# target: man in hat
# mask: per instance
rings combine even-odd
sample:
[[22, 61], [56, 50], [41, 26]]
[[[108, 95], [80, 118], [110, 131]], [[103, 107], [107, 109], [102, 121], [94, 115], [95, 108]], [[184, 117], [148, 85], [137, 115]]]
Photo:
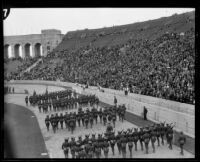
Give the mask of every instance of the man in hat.
[[128, 138], [128, 145], [130, 153], [130, 158], [132, 158], [132, 154], [133, 142], [133, 138], [134, 137], [130, 136]]
[[140, 132], [138, 133], [139, 137], [140, 145], [141, 145], [141, 149], [143, 152], [143, 137], [144, 133], [143, 128], [140, 128]]
[[181, 152], [179, 153], [182, 155], [184, 155], [183, 148], [183, 147], [186, 142], [186, 138], [181, 130], [180, 135], [178, 141], [180, 145]]
[[138, 129], [136, 128], [134, 128], [134, 132], [132, 133], [133, 137], [133, 141], [135, 146], [135, 151], [137, 151], [137, 144], [139, 137], [138, 133]]
[[115, 150], [114, 152], [115, 149], [114, 148], [116, 141], [113, 139], [110, 140], [110, 144], [112, 151], [113, 155], [115, 155]]
[[65, 139], [64, 143], [62, 144], [62, 148], [64, 152], [65, 158], [68, 158], [69, 148], [69, 144], [68, 139], [69, 138]]
[[108, 158], [109, 148], [109, 144], [107, 140], [105, 140], [104, 143], [103, 147], [104, 145], [103, 149], [105, 158]]
[[155, 148], [156, 134], [154, 127], [151, 131], [151, 135], [150, 135], [152, 147], [153, 149], [153, 153], [155, 153]]
[[127, 141], [125, 137], [125, 134], [122, 134], [121, 141], [121, 145], [122, 157], [125, 158], [126, 158], [126, 147]]
[[28, 106], [28, 96], [26, 96], [25, 99], [26, 106]]
[[145, 146], [146, 152], [147, 155], [148, 153], [148, 148], [149, 150], [148, 146], [150, 138], [150, 136], [147, 130], [143, 136]]
[[47, 131], [49, 131], [50, 119], [48, 114], [45, 119], [45, 123], [47, 128]]
[[62, 113], [61, 113], [59, 118], [60, 126], [61, 124], [61, 129], [63, 129], [63, 127], [64, 117]]
[[146, 107], [144, 105], [144, 111], [143, 112], [144, 116], [144, 120], [147, 120], [147, 115], [148, 111]]

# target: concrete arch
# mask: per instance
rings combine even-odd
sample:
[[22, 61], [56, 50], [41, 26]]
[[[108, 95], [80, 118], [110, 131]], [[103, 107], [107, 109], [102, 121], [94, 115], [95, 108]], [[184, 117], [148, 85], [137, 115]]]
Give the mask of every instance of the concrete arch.
[[11, 45], [7, 44], [5, 44], [4, 47], [4, 58], [7, 59], [11, 57]]
[[19, 44], [15, 44], [14, 47], [14, 57], [17, 58], [23, 55], [20, 54], [22, 53], [21, 50], [21, 45]]
[[40, 56], [42, 56], [42, 47], [41, 43], [37, 43], [34, 45], [34, 49], [35, 57]]
[[30, 43], [26, 43], [24, 46], [24, 56], [26, 57], [30, 57], [31, 55], [31, 44]]

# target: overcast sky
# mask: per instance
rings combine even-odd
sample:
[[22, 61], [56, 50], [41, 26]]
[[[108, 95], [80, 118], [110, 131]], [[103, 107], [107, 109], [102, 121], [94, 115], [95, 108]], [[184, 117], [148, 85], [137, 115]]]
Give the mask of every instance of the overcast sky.
[[64, 35], [69, 31], [84, 29], [86, 28], [91, 29], [106, 27], [109, 27], [115, 25], [119, 25], [128, 24], [136, 22], [140, 22], [148, 20], [156, 19], [162, 17], [170, 16], [176, 13], [178, 14], [196, 10], [193, 8], [52, 8], [40, 9], [35, 8], [30, 9], [29, 8], [25, 9], [11, 9], [10, 14], [6, 20], [4, 20], [4, 35], [15, 35], [36, 34], [40, 34], [42, 29], [57, 29], [61, 30]]

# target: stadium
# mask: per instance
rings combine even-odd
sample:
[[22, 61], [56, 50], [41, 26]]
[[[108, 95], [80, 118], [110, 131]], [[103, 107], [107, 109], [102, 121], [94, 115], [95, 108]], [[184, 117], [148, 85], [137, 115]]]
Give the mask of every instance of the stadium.
[[42, 29], [40, 34], [4, 36], [4, 108], [5, 114], [4, 131], [7, 137], [4, 144], [4, 158], [70, 158], [76, 159], [97, 158], [195, 158], [195, 95], [194, 91], [195, 59], [195, 11], [193, 11], [130, 24], [93, 29], [86, 29], [67, 32], [64, 36], [59, 29]]

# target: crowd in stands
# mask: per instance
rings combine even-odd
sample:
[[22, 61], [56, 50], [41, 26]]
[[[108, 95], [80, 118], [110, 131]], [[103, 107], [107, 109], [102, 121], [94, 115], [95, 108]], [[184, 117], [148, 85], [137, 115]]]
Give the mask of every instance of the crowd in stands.
[[10, 72], [10, 74], [6, 75], [8, 73], [4, 73], [4, 78], [8, 80], [14, 79], [15, 80], [20, 79], [20, 75], [19, 74], [35, 63], [38, 59], [42, 57], [43, 56], [37, 56], [35, 57], [30, 57], [20, 58], [22, 57], [10, 58], [4, 59], [4, 63], [8, 63], [9, 61], [13, 61], [17, 60], [21, 62], [23, 64], [19, 66], [18, 66], [16, 70], [16, 72]]
[[[124, 87], [128, 88], [130, 92], [172, 100], [185, 103], [195, 104], [194, 83], [194, 77], [195, 41], [195, 35], [192, 29], [184, 33], [165, 33], [161, 36], [155, 39], [150, 40], [144, 39], [135, 39], [133, 38], [121, 44], [113, 46], [95, 47], [93, 46], [81, 47], [72, 51], [65, 50], [52, 52], [37, 66], [29, 72], [24, 74], [20, 79], [30, 80], [29, 79], [57, 80], [66, 81], [83, 84], [88, 83], [92, 86], [96, 86], [99, 85], [104, 88], [109, 88], [119, 90]], [[64, 62], [55, 64], [51, 66], [51, 60], [59, 58]]]

